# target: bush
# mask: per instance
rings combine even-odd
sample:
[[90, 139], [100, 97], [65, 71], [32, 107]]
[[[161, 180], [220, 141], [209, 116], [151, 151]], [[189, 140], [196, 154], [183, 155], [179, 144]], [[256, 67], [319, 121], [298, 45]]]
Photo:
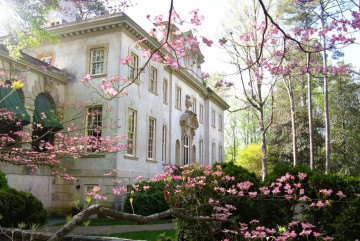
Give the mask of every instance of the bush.
[[[358, 231], [360, 227], [360, 217], [358, 214], [360, 210], [360, 201], [358, 195], [360, 192], [360, 181], [359, 177], [352, 177], [335, 174], [326, 175], [323, 173], [312, 171], [309, 168], [301, 166], [294, 167], [285, 165], [277, 165], [271, 174], [266, 178], [266, 183], [269, 184], [277, 178], [287, 173], [295, 175], [300, 172], [307, 173], [308, 177], [302, 182], [302, 187], [306, 189], [308, 195], [311, 199], [315, 200], [319, 198], [319, 190], [324, 189], [329, 189], [333, 190], [331, 197], [337, 201], [333, 201], [330, 207], [322, 208], [321, 209], [313, 208], [308, 209], [304, 214], [303, 219], [317, 226], [318, 229], [337, 240], [341, 241], [354, 240], [359, 237], [358, 235]], [[334, 193], [341, 190], [346, 195], [346, 199], [339, 200]], [[278, 213], [275, 217], [281, 216]]]
[[[346, 195], [346, 198], [341, 200], [332, 202], [330, 208], [314, 209], [309, 209], [306, 213], [305, 218], [317, 226], [317, 227], [328, 235], [339, 241], [356, 240], [353, 237], [359, 238], [358, 233], [360, 224], [359, 207], [360, 180], [359, 177], [351, 177], [335, 174], [327, 175], [320, 173], [314, 173], [311, 177], [310, 175], [308, 182], [311, 189], [315, 192], [315, 190], [328, 189], [334, 190], [332, 196], [335, 196], [335, 193], [340, 190]], [[317, 198], [315, 195], [310, 198]]]
[[17, 227], [19, 223], [32, 224], [43, 224], [46, 220], [47, 213], [42, 204], [39, 200], [30, 193], [25, 192], [16, 190], [11, 188], [0, 190], [0, 214], [2, 218], [0, 221], [0, 225], [6, 227]]
[[7, 188], [8, 188], [8, 184], [6, 176], [3, 172], [0, 171], [0, 189]]
[[[133, 206], [135, 214], [146, 216], [154, 214], [160, 212], [166, 211], [169, 207], [166, 202], [164, 196], [164, 182], [150, 183], [146, 182], [138, 183], [140, 191], [134, 193], [133, 198]], [[130, 213], [134, 213], [130, 204], [130, 199], [131, 195], [128, 195], [125, 201], [124, 211]], [[143, 188], [144, 185], [151, 186], [146, 192]]]

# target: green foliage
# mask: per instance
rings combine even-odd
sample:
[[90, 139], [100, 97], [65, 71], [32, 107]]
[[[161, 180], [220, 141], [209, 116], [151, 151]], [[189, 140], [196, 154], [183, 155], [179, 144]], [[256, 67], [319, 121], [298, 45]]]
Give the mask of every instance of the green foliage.
[[[322, 231], [335, 238], [335, 240], [343, 241], [352, 240], [358, 233], [360, 222], [359, 212], [360, 177], [351, 177], [335, 174], [329, 175], [325, 175], [321, 173], [314, 173], [311, 177], [310, 175], [308, 182], [311, 189], [313, 189], [316, 195], [315, 190], [328, 189], [332, 189], [334, 193], [340, 190], [346, 195], [346, 198], [332, 203], [330, 208], [314, 209], [309, 209], [306, 213], [306, 219], [310, 221], [318, 227]], [[310, 198], [316, 198], [315, 195]]]
[[16, 190], [11, 188], [0, 190], [0, 215], [3, 217], [0, 221], [0, 225], [6, 227], [17, 227], [19, 223], [32, 224], [43, 224], [46, 220], [47, 213], [42, 204], [39, 200], [30, 193], [25, 192]]
[[360, 199], [358, 198], [354, 199], [354, 203], [346, 209], [342, 209], [342, 211], [338, 217], [336, 217], [333, 225], [336, 235], [337, 239], [335, 240], [355, 240], [359, 238], [360, 222]]
[[47, 21], [46, 16], [50, 10], [56, 9], [58, 2], [57, 0], [49, 1], [39, 1], [25, 0], [21, 1], [15, 0], [1, 1], [1, 3], [4, 8], [8, 9], [10, 17], [7, 21], [7, 29], [12, 37], [11, 39], [7, 39], [4, 43], [8, 50], [11, 58], [18, 59], [22, 57], [21, 52], [24, 49], [38, 47], [42, 43], [46, 41], [54, 43], [59, 39], [42, 27], [46, 25]]
[[[262, 155], [261, 144], [251, 143], [239, 151], [237, 162], [236, 160], [236, 165], [241, 166], [245, 168], [251, 172], [254, 172], [258, 177], [262, 176]], [[272, 166], [270, 161], [268, 159], [268, 169], [271, 170]]]
[[[307, 209], [304, 216], [304, 220], [313, 224], [317, 227], [319, 231], [323, 232], [339, 241], [355, 240], [358, 236], [358, 232], [360, 223], [360, 216], [358, 215], [360, 210], [360, 202], [359, 198], [360, 190], [360, 176], [352, 177], [336, 174], [326, 175], [322, 173], [312, 171], [308, 168], [303, 166], [291, 167], [293, 166], [281, 165], [277, 165], [269, 175], [266, 180], [266, 184], [269, 184], [274, 181], [279, 177], [287, 173], [295, 175], [300, 172], [307, 173], [308, 177], [302, 182], [302, 187], [307, 190], [307, 194], [311, 199], [316, 200], [320, 197], [319, 192], [322, 189], [333, 190], [332, 196], [335, 197], [335, 193], [341, 190], [346, 195], [345, 199], [334, 198], [339, 201], [332, 202], [330, 207], [320, 208], [313, 208]], [[280, 216], [278, 212], [276, 212], [274, 217]]]
[[[138, 184], [141, 191], [133, 193], [135, 195], [128, 195], [125, 201], [124, 211], [129, 213], [133, 213], [130, 203], [130, 198], [133, 197], [133, 203], [132, 203], [134, 210], [135, 214], [146, 216], [159, 212], [166, 211], [169, 207], [166, 202], [164, 196], [164, 183], [160, 182], [152, 183], [142, 182]], [[151, 186], [146, 192], [143, 188], [144, 185]]]
[[236, 181], [236, 182], [247, 181], [254, 183], [254, 187], [260, 187], [260, 179], [252, 172], [244, 168], [245, 167], [235, 165], [233, 162], [228, 162], [230, 163], [218, 163], [213, 165], [219, 165], [221, 166], [223, 171], [226, 175], [233, 176], [235, 177]]
[[0, 189], [8, 188], [9, 187], [8, 184], [6, 176], [3, 172], [0, 171]]

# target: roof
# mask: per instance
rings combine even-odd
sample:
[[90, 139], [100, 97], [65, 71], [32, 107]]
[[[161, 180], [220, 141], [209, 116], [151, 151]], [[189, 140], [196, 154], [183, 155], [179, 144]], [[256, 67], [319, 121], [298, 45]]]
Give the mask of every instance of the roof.
[[[66, 38], [102, 31], [114, 29], [125, 29], [131, 33], [133, 37], [139, 40], [146, 38], [142, 43], [151, 49], [156, 49], [160, 44], [156, 38], [152, 37], [142, 28], [128, 16], [122, 12], [111, 14], [88, 19], [65, 23], [58, 25], [52, 26], [48, 28], [50, 32], [62, 38]], [[202, 84], [192, 75], [185, 69], [178, 69], [180, 70], [173, 71], [182, 77], [186, 83], [190, 85], [202, 94], [206, 98], [211, 100], [221, 108], [225, 110], [229, 108], [229, 105], [219, 96], [214, 92]], [[165, 55], [166, 50], [160, 49]], [[204, 56], [200, 53], [201, 59]]]
[[21, 51], [22, 57], [23, 58], [18, 59], [14, 59], [9, 56], [9, 53], [6, 47], [2, 44], [0, 44], [0, 57], [7, 59], [9, 61], [28, 68], [32, 71], [37, 72], [58, 80], [59, 81], [64, 84], [66, 84], [69, 82], [69, 78], [67, 76], [66, 72], [37, 59], [29, 55], [22, 52]]

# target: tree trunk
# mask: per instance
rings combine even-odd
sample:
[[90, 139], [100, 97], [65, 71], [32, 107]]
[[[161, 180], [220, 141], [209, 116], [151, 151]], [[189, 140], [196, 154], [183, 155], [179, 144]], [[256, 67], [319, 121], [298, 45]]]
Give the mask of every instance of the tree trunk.
[[[328, 100], [328, 79], [326, 71], [327, 71], [327, 66], [326, 45], [326, 40], [325, 36], [322, 36], [322, 45], [323, 51], [322, 49], [323, 54], [323, 58], [324, 80], [324, 106], [325, 136], [325, 174], [328, 174], [330, 170], [330, 128]], [[322, 8], [321, 16], [321, 20], [322, 28], [323, 30], [325, 28], [324, 15], [324, 9]]]
[[[313, 137], [313, 128], [312, 105], [312, 88], [310, 72], [308, 70], [307, 74], [308, 92], [308, 110], [309, 138], [310, 159], [310, 169], [313, 170], [314, 170], [314, 156]], [[311, 54], [307, 53], [307, 66], [308, 68], [309, 69], [310, 63], [310, 55]]]
[[292, 127], [292, 140], [293, 158], [293, 165], [294, 167], [298, 165], [297, 150], [297, 140], [296, 127], [295, 120], [296, 116], [295, 111], [293, 94], [292, 91], [291, 81], [290, 79], [288, 84], [285, 79], [284, 77], [283, 82], [284, 84], [288, 94], [290, 106], [291, 121]]
[[262, 108], [259, 110], [260, 114], [260, 121], [259, 119], [260, 125], [261, 141], [262, 159], [262, 180], [264, 181], [268, 173], [267, 162], [267, 158], [266, 139], [266, 135], [264, 123], [263, 109]]

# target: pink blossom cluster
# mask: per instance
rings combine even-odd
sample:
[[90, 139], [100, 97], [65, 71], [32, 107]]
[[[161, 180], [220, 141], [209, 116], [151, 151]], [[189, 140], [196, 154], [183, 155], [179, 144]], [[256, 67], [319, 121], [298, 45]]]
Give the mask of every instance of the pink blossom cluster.
[[[184, 208], [189, 212], [193, 211], [198, 213], [198, 209], [205, 206], [212, 206], [212, 212], [209, 217], [221, 220], [228, 220], [236, 209], [229, 201], [238, 198], [261, 199], [266, 198], [287, 200], [296, 203], [304, 203], [308, 204], [310, 208], [324, 208], [330, 206], [332, 201], [347, 197], [340, 191], [335, 192], [330, 189], [321, 189], [319, 192], [319, 199], [313, 200], [308, 197], [302, 184], [308, 174], [300, 172], [296, 176], [288, 173], [279, 178], [268, 186], [263, 186], [257, 190], [252, 182], [248, 181], [237, 182], [235, 178], [224, 173], [220, 165], [214, 167], [194, 164], [196, 165], [188, 165], [178, 168], [174, 166], [169, 166], [161, 173], [155, 176], [150, 182], [156, 182], [160, 181], [165, 182], [165, 197], [168, 203], [174, 207]], [[301, 237], [309, 238], [313, 237], [319, 240], [333, 240], [330, 238], [315, 230], [316, 226], [303, 222], [293, 221], [282, 231], [268, 228], [261, 226], [257, 226], [258, 222], [255, 220], [248, 224], [239, 223], [238, 229], [224, 229], [223, 232], [230, 237], [233, 235], [241, 235], [247, 239], [280, 240], [289, 240]]]

